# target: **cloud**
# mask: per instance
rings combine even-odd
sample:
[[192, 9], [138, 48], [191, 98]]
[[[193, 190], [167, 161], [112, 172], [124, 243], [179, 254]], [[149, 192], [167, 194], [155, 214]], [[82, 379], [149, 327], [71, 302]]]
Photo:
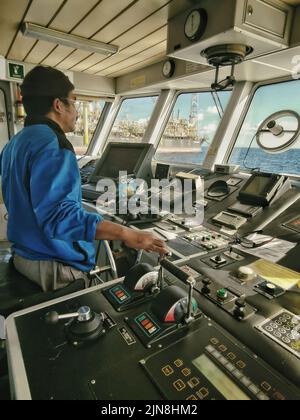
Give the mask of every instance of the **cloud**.
[[215, 132], [217, 129], [218, 125], [213, 123], [211, 124], [209, 124], [203, 127], [202, 126], [202, 131], [209, 133]]
[[216, 106], [209, 106], [206, 110], [207, 113], [215, 115], [218, 114], [218, 111]]
[[203, 113], [199, 113], [197, 117], [198, 119], [198, 121], [203, 121], [204, 119], [204, 114]]

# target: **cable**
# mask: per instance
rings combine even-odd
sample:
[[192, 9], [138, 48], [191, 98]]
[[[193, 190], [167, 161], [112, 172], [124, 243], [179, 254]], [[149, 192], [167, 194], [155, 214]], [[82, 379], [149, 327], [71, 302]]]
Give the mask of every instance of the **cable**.
[[219, 100], [219, 97], [216, 90], [213, 90], [215, 91], [211, 92], [212, 97], [216, 107], [218, 113], [221, 121], [222, 118], [224, 113], [224, 111], [221, 104], [218, 104], [218, 103], [214, 95], [214, 92]]
[[260, 171], [260, 168], [259, 167], [253, 168], [248, 167], [246, 164], [246, 160], [248, 156], [250, 150], [254, 140], [256, 138], [257, 132], [256, 132], [251, 141], [245, 156], [243, 162], [243, 164], [244, 168], [250, 170], [251, 172], [256, 171]]

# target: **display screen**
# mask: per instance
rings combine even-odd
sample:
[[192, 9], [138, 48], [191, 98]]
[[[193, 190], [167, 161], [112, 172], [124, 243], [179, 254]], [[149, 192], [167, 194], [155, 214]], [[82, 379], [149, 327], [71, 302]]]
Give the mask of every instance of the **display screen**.
[[271, 179], [270, 177], [260, 176], [254, 176], [251, 183], [243, 190], [243, 193], [259, 196], [263, 194], [269, 184]]
[[96, 167], [95, 171], [93, 176], [97, 177], [118, 178], [120, 171], [127, 171], [127, 174], [133, 174], [137, 164], [142, 154], [144, 153], [145, 149], [139, 145], [136, 147], [132, 147], [128, 148], [125, 146], [111, 147], [106, 156], [104, 161], [101, 160], [101, 165]]
[[293, 219], [290, 221], [284, 224], [284, 226], [285, 226], [299, 233], [300, 233], [300, 217], [298, 216], [294, 219]]
[[207, 356], [204, 354], [192, 361], [193, 365], [197, 368], [200, 373], [205, 376], [214, 387], [228, 400], [251, 400], [234, 382], [213, 363]]

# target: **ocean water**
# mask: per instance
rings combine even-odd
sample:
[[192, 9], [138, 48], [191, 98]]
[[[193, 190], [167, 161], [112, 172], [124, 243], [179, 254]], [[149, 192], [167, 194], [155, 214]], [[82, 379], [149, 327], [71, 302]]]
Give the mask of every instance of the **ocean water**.
[[[235, 148], [230, 159], [230, 163], [240, 165], [242, 168], [247, 167], [253, 169], [259, 168], [262, 172], [283, 173], [294, 175], [300, 175], [300, 149], [292, 149], [280, 154], [269, 154], [258, 148], [254, 148], [250, 150], [244, 165], [244, 159], [247, 152], [247, 148]], [[201, 164], [203, 163], [208, 150], [208, 148], [202, 148], [201, 152], [198, 150], [185, 152], [184, 150], [179, 152], [165, 153], [160, 153], [164, 150], [161, 148], [155, 156], [157, 160], [165, 161], [176, 164], [184, 163]]]

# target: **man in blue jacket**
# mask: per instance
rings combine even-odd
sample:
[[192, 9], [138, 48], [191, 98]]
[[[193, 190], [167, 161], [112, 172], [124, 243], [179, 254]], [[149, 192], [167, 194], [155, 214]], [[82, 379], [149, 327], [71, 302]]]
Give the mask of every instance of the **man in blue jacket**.
[[73, 85], [63, 73], [53, 68], [38, 66], [28, 73], [21, 87], [23, 102], [27, 116], [24, 129], [12, 138], [2, 151], [0, 158], [0, 172], [2, 176], [2, 188], [4, 201], [8, 211], [8, 238], [11, 243], [14, 254], [14, 264], [17, 270], [34, 282], [40, 285], [44, 291], [55, 290], [63, 287], [79, 278], [83, 278], [95, 266], [95, 253], [94, 240], [121, 240], [129, 247], [163, 254], [167, 252], [164, 242], [149, 233], [135, 231], [104, 220], [100, 215], [87, 212], [83, 209], [81, 201], [81, 182], [79, 170], [73, 147], [64, 134], [74, 131], [77, 117], [76, 98]]

